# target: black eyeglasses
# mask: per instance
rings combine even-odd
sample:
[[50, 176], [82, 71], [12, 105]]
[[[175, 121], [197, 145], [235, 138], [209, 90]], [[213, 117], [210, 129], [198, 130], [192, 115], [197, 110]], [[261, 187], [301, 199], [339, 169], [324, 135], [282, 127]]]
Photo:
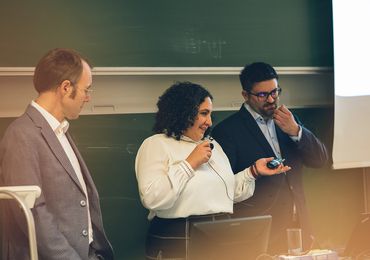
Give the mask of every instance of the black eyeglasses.
[[266, 101], [270, 95], [273, 99], [274, 99], [278, 98], [282, 90], [280, 87], [278, 87], [269, 92], [260, 92], [256, 93], [248, 92], [248, 93], [257, 97], [259, 101]]

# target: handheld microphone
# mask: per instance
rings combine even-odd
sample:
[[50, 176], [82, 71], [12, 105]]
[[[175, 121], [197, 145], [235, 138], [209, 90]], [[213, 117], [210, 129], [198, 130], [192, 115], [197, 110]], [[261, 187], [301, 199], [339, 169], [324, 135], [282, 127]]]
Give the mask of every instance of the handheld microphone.
[[210, 142], [210, 147], [212, 151], [214, 148], [214, 144], [211, 142], [214, 140], [211, 136], [207, 136], [207, 138]]
[[212, 151], [214, 148], [214, 144], [211, 142], [214, 140], [211, 136], [207, 135], [205, 138], [206, 141], [207, 139], [210, 143], [210, 147]]

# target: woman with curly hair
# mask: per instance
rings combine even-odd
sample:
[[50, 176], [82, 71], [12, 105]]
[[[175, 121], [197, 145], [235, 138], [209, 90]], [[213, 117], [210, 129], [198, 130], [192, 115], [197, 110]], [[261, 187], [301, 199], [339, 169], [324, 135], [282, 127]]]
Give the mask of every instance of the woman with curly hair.
[[197, 258], [189, 248], [191, 241], [192, 223], [213, 219], [227, 218], [229, 214], [233, 212], [233, 203], [243, 201], [253, 195], [255, 184], [255, 179], [260, 175], [272, 175], [291, 169], [287, 166], [281, 166], [273, 171], [265, 166], [273, 158], [264, 158], [257, 160], [254, 165], [234, 175], [227, 157], [219, 144], [215, 141], [207, 138], [212, 122], [211, 118], [213, 97], [206, 89], [199, 85], [189, 82], [178, 82], [167, 89], [159, 99], [157, 103], [158, 111], [156, 115], [156, 121], [153, 129], [156, 134], [144, 140], [137, 154], [135, 167], [141, 201], [150, 212], [148, 218], [151, 221], [146, 242], [146, 259], [189, 259], [189, 254], [193, 255], [191, 259]]

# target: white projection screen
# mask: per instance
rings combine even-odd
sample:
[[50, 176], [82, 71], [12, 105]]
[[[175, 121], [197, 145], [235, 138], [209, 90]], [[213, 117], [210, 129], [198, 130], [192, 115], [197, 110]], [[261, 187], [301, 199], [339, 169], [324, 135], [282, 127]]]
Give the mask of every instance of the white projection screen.
[[333, 0], [333, 16], [334, 50], [334, 67], [335, 101], [334, 134], [333, 151], [333, 169], [340, 169], [366, 167], [370, 167], [370, 61], [370, 0]]

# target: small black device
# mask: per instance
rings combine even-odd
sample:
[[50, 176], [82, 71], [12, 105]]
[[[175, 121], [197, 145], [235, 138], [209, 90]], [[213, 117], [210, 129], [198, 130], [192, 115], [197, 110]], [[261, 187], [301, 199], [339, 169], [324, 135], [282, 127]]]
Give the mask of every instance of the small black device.
[[271, 161], [267, 163], [267, 167], [270, 169], [275, 169], [285, 161], [285, 159], [282, 159], [276, 158]]
[[210, 147], [212, 151], [214, 147], [214, 144], [211, 142], [215, 139], [214, 138], [210, 136], [207, 136], [204, 138], [210, 142]]

